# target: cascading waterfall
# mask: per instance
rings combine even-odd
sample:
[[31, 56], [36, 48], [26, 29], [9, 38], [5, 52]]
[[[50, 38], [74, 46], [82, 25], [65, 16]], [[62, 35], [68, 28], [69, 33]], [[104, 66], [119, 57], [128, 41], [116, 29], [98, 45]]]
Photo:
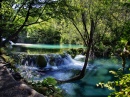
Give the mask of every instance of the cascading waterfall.
[[19, 68], [22, 75], [24, 77], [29, 80], [40, 80], [45, 77], [50, 76], [61, 79], [64, 79], [65, 78], [64, 74], [66, 75], [66, 78], [69, 78], [71, 74], [68, 75], [64, 73], [69, 72], [71, 73], [73, 73], [69, 71], [74, 70], [80, 70], [82, 67], [84, 62], [82, 61], [80, 61], [72, 59], [70, 55], [66, 53], [63, 54], [47, 54], [43, 55], [46, 60], [47, 64], [47, 66], [43, 68], [39, 68], [37, 65], [36, 60], [38, 55], [27, 55], [21, 62], [22, 65], [18, 65], [18, 69]]

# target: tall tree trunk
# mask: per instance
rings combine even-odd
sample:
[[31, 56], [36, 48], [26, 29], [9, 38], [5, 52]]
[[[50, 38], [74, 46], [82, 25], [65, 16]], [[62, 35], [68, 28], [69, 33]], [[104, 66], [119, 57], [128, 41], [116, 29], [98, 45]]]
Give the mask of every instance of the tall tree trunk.
[[80, 76], [82, 79], [85, 75], [86, 68], [88, 63], [89, 55], [92, 45], [93, 41], [93, 37], [95, 28], [94, 21], [95, 20], [91, 19], [91, 24], [90, 37], [88, 41], [88, 47], [86, 53], [85, 62], [80, 74]]
[[91, 19], [91, 26], [90, 33], [90, 37], [88, 41], [88, 47], [86, 51], [86, 53], [85, 62], [83, 67], [80, 73], [79, 74], [79, 75], [73, 77], [67, 80], [58, 80], [56, 81], [62, 82], [66, 82], [78, 80], [82, 79], [85, 75], [86, 69], [88, 63], [89, 55], [93, 41], [93, 37], [95, 29], [95, 26], [94, 21], [95, 20]]

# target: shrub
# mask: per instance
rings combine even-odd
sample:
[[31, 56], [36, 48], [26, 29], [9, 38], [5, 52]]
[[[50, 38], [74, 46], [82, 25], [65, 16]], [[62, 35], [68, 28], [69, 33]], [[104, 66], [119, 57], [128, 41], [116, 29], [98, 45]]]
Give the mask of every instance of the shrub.
[[60, 89], [55, 85], [57, 85], [57, 81], [53, 78], [51, 77], [47, 77], [49, 78], [45, 78], [43, 81], [33, 82], [31, 84], [35, 90], [44, 95], [48, 97], [62, 97], [62, 93], [61, 89]]
[[111, 97], [129, 97], [130, 95], [130, 74], [123, 74], [122, 70], [120, 69], [121, 70], [116, 71], [118, 72], [112, 71], [109, 72], [112, 73], [116, 79], [117, 80], [106, 82], [108, 83], [99, 83], [98, 86], [105, 87], [106, 87], [110, 90], [111, 90], [115, 91], [113, 92], [108, 96]]

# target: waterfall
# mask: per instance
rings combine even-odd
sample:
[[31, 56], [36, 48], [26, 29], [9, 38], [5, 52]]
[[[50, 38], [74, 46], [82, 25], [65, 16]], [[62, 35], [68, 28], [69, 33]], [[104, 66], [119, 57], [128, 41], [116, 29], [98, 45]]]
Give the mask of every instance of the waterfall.
[[[43, 55], [46, 60], [47, 64], [48, 65], [44, 68], [58, 67], [64, 65], [68, 65], [73, 63], [73, 60], [69, 54], [65, 53], [66, 54], [47, 54]], [[35, 67], [33, 66], [37, 67], [37, 65], [36, 60], [38, 55], [29, 55], [25, 56], [25, 57], [21, 62], [22, 65], [25, 65]]]
[[[64, 78], [68, 78], [68, 77], [72, 76], [72, 71], [75, 70], [81, 70], [82, 67], [84, 62], [82, 61], [77, 60], [73, 59], [72, 59], [71, 55], [67, 54], [68, 53], [65, 53], [61, 54], [47, 54], [41, 55], [46, 59], [47, 65], [47, 66], [43, 68], [39, 68], [37, 65], [36, 58], [37, 60], [38, 55], [26, 55], [21, 61], [21, 65], [18, 65], [18, 69], [19, 68], [22, 75], [29, 80], [33, 79], [34, 80], [38, 80], [44, 77], [48, 76], [52, 76], [59, 79], [64, 76]], [[69, 74], [66, 74], [67, 73]]]

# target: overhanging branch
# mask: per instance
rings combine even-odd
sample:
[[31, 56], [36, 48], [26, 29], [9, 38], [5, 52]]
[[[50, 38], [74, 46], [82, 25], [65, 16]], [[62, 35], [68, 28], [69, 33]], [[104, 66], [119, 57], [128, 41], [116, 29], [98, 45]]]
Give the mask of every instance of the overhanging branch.
[[87, 46], [87, 44], [82, 34], [75, 23], [74, 23], [73, 19], [69, 18], [72, 23], [82, 38], [86, 46]]
[[82, 20], [84, 31], [85, 36], [87, 39], [87, 43], [88, 45], [89, 35], [86, 24], [86, 16], [84, 11], [81, 15], [82, 15]]
[[28, 11], [27, 12], [26, 17], [23, 23], [17, 31], [13, 34], [9, 36], [6, 40], [2, 42], [2, 45], [5, 45], [9, 40], [15, 36], [19, 36], [18, 35], [22, 29], [23, 29], [25, 25], [28, 20], [30, 12], [30, 10], [32, 7], [32, 0], [29, 5]]

